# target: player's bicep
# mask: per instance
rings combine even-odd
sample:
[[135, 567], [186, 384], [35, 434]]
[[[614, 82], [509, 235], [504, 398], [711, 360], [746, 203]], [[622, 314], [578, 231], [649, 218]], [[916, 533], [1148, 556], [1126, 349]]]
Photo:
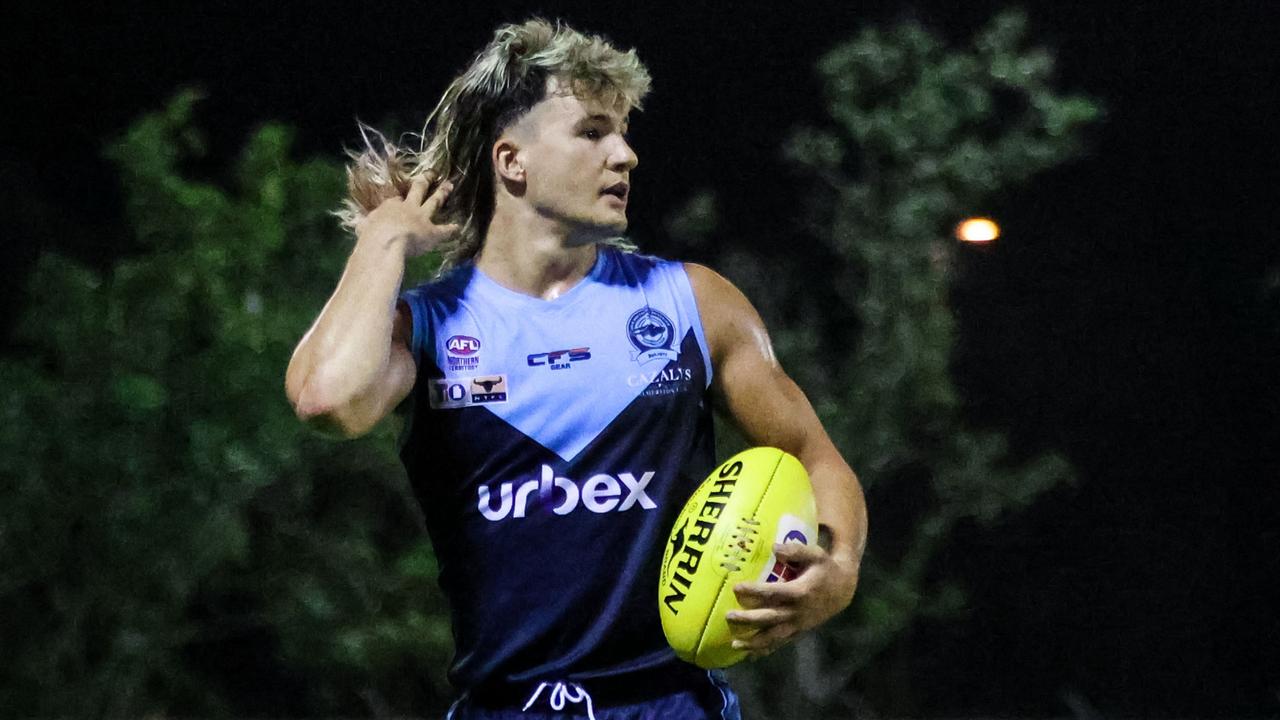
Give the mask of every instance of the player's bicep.
[[337, 418], [343, 434], [349, 437], [355, 437], [365, 434], [379, 422], [394, 411], [409, 395], [414, 387], [417, 371], [416, 362], [411, 350], [412, 334], [412, 315], [403, 303], [398, 306], [390, 343], [387, 365], [382, 375], [356, 399], [341, 417]]
[[417, 374], [417, 364], [412, 350], [413, 340], [413, 319], [411, 311], [402, 300], [397, 306], [397, 313], [393, 328], [388, 365], [388, 373], [386, 387], [387, 396], [384, 414], [400, 406], [413, 390]]
[[806, 438], [816, 429], [818, 421], [804, 393], [779, 365], [761, 325], [760, 336], [747, 338], [725, 348], [713, 386], [713, 391], [721, 410], [752, 444], [776, 447], [801, 456]]
[[749, 301], [736, 287], [714, 272], [701, 266], [689, 265], [688, 271], [699, 305], [713, 360], [713, 398], [719, 410], [729, 418], [753, 444], [775, 446], [799, 456], [810, 433], [821, 428], [815, 413], [804, 394], [779, 364], [763, 320]]
[[408, 347], [403, 345], [393, 344], [389, 358], [388, 379], [386, 387], [387, 395], [385, 404], [386, 412], [396, 409], [406, 400], [411, 393], [415, 385], [417, 369], [413, 356]]

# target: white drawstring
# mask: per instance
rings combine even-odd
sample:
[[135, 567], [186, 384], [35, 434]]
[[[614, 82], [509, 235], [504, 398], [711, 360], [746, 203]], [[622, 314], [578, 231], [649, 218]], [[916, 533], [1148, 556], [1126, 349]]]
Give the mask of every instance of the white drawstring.
[[592, 699], [590, 695], [581, 685], [571, 682], [567, 683], [558, 681], [554, 683], [541, 682], [522, 709], [522, 712], [527, 711], [537, 699], [542, 691], [547, 685], [552, 684], [552, 689], [549, 697], [552, 710], [559, 711], [564, 709], [566, 702], [578, 703], [585, 700], [589, 720], [595, 720], [593, 710]]

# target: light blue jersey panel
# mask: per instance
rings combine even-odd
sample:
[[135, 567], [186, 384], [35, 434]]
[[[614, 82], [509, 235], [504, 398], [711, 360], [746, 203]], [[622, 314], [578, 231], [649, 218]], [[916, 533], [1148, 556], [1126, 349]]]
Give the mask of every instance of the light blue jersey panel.
[[675, 672], [685, 672], [664, 641], [657, 616], [656, 585], [663, 546], [678, 511], [715, 462], [708, 394], [712, 364], [694, 296], [682, 264], [602, 247], [588, 276], [557, 300], [543, 301], [504, 288], [469, 265], [402, 295], [414, 319], [412, 349], [419, 368], [411, 419], [402, 454], [441, 563], [441, 584], [452, 606], [457, 653], [450, 677], [464, 690], [481, 684], [613, 675], [670, 664]]
[[[666, 391], [688, 384], [689, 378], [670, 378], [651, 387], [668, 363], [679, 356], [679, 342], [692, 331], [701, 351], [705, 384], [711, 379], [710, 355], [684, 266], [609, 249], [603, 250], [588, 277], [556, 300], [546, 301], [509, 290], [469, 266], [454, 275], [450, 289], [462, 289], [460, 297], [439, 303], [428, 318], [415, 316], [413, 346], [416, 357], [425, 356], [444, 372], [441, 380], [467, 384], [450, 399], [447, 384], [435, 383], [444, 393], [432, 397], [436, 409], [480, 405], [565, 459], [570, 461], [642, 393]], [[507, 387], [505, 397], [473, 402], [470, 380], [498, 375]], [[417, 289], [405, 297], [422, 297]]]

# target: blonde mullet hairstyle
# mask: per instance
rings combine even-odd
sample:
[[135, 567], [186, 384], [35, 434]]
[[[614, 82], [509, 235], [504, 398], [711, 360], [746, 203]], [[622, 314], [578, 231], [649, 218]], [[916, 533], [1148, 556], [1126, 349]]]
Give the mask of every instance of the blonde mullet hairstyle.
[[[638, 110], [651, 85], [651, 77], [632, 49], [621, 53], [600, 36], [582, 34], [562, 23], [534, 18], [523, 23], [503, 25], [462, 74], [454, 79], [424, 124], [417, 152], [395, 145], [375, 130], [360, 124], [364, 149], [348, 152], [348, 197], [336, 213], [345, 228], [353, 231], [361, 220], [387, 198], [406, 195], [414, 179], [426, 176], [432, 189], [445, 178], [452, 181], [455, 188], [439, 213], [445, 223], [457, 223], [462, 230], [440, 247], [445, 259], [441, 271], [476, 257], [493, 213], [495, 191], [489, 153], [500, 134], [544, 98], [551, 78], [580, 98], [598, 100], [610, 108], [621, 103]], [[620, 238], [612, 244], [629, 246]]]

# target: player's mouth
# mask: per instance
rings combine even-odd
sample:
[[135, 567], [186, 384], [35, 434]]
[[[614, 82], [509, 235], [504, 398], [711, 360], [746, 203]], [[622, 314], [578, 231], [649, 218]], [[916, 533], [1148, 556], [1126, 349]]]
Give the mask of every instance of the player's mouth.
[[602, 190], [600, 194], [611, 196], [619, 199], [625, 205], [629, 194], [629, 185], [624, 182], [619, 182]]

